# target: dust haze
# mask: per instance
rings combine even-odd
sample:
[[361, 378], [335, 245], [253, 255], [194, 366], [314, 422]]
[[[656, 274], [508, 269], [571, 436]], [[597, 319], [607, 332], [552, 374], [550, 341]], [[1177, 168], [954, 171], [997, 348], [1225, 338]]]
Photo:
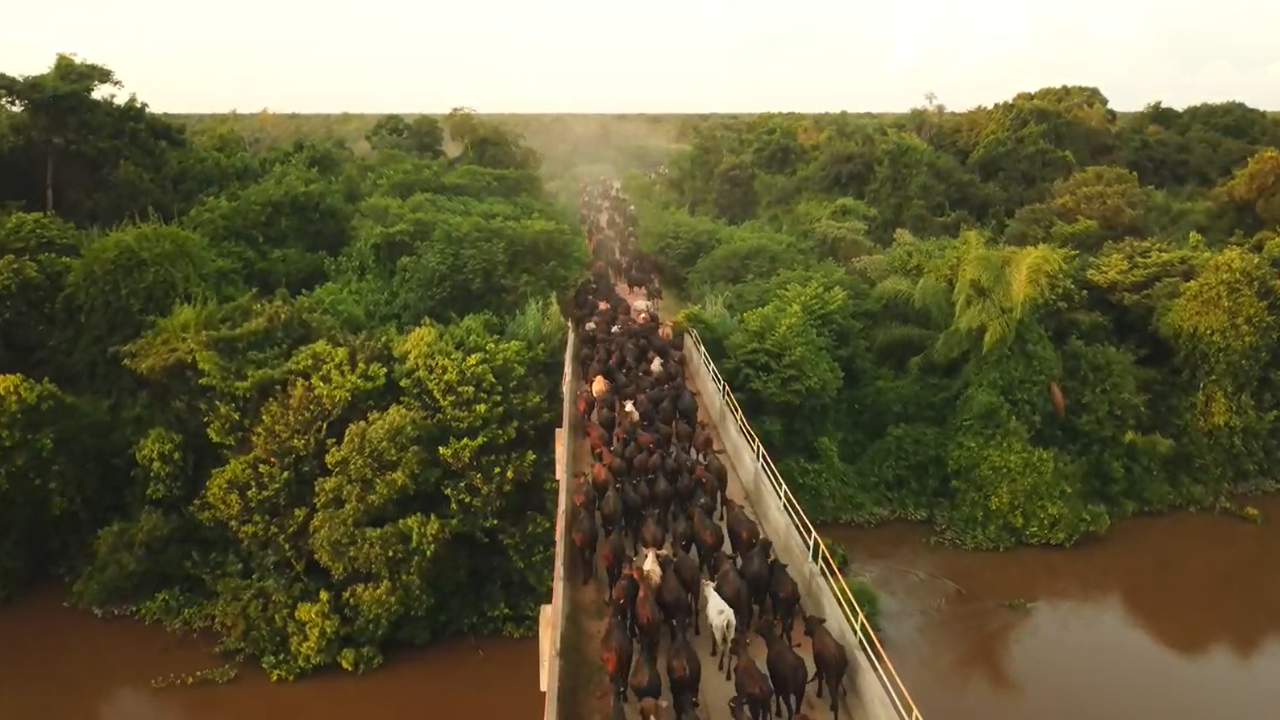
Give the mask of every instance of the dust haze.
[[[630, 172], [651, 170], [662, 164], [681, 143], [688, 127], [708, 115], [650, 114], [491, 114], [480, 111], [480, 118], [523, 136], [524, 141], [543, 156], [542, 174], [548, 190], [575, 205], [582, 180], [603, 176], [621, 177]], [[281, 146], [303, 137], [341, 139], [359, 155], [371, 151], [364, 136], [382, 114], [310, 114], [264, 112], [197, 115], [170, 115], [174, 119], [199, 128], [228, 124], [242, 134], [253, 148], [260, 150]], [[446, 142], [446, 149], [456, 153], [457, 149]], [[405, 112], [404, 117], [411, 119], [417, 114]]]
[[630, 172], [643, 172], [658, 168], [679, 147], [686, 126], [698, 116], [686, 115], [657, 115], [554, 114], [538, 115], [514, 114], [492, 114], [485, 117], [523, 136], [528, 144], [543, 156], [542, 174], [549, 190], [564, 199], [576, 201], [581, 181], [602, 176], [621, 177]]

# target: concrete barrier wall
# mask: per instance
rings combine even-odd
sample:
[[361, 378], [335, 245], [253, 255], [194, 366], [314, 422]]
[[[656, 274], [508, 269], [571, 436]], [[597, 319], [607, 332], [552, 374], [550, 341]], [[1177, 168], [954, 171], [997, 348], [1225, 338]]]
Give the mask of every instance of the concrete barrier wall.
[[[774, 551], [800, 586], [804, 612], [824, 617], [832, 634], [851, 654], [848, 701], [852, 707], [852, 716], [861, 720], [919, 720], [919, 714], [849, 590], [823, 544], [752, 431], [734, 397], [707, 355], [696, 333], [691, 331], [685, 342], [686, 369], [699, 401], [714, 423], [725, 446], [725, 457], [741, 482], [755, 512], [763, 533], [774, 541]], [[830, 565], [814, 560], [826, 557]]]
[[539, 625], [541, 689], [545, 694], [544, 720], [559, 720], [562, 660], [561, 650], [568, 608], [566, 581], [570, 526], [567, 516], [572, 488], [572, 467], [582, 432], [575, 421], [575, 401], [580, 371], [576, 357], [576, 334], [570, 323], [567, 336], [562, 384], [562, 419], [556, 433], [555, 461], [558, 496], [555, 529], [556, 541], [551, 604], [542, 606]]

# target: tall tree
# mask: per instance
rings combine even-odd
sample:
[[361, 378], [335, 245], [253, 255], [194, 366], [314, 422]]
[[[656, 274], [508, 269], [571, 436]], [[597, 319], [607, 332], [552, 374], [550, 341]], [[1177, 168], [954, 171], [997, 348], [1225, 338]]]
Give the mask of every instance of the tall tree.
[[52, 68], [44, 73], [17, 77], [0, 73], [0, 104], [21, 111], [28, 124], [28, 130], [40, 145], [45, 159], [45, 212], [53, 213], [54, 207], [54, 187], [55, 169], [59, 156], [68, 150], [95, 116], [99, 101], [93, 95], [102, 87], [121, 87], [113, 71], [104, 66], [83, 62], [71, 55], [59, 54]]

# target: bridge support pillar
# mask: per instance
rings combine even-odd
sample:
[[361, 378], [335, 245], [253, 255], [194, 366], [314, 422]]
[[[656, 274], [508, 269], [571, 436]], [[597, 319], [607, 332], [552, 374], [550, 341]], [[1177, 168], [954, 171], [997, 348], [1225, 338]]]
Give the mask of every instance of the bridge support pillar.
[[556, 630], [551, 604], [544, 604], [540, 606], [539, 621], [539, 675], [541, 692], [547, 693], [548, 689], [550, 665], [553, 660], [552, 651]]
[[562, 483], [568, 481], [568, 479], [563, 471], [566, 466], [566, 460], [565, 433], [569, 430], [566, 427], [556, 428], [555, 435], [554, 457], [557, 479]]

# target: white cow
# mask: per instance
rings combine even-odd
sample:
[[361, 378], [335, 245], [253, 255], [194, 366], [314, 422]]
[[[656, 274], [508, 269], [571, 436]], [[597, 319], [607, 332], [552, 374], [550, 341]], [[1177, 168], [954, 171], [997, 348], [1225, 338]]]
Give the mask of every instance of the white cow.
[[655, 357], [651, 363], [650, 366], [651, 373], [655, 376], [662, 372], [663, 366], [663, 360], [659, 357]]
[[703, 579], [701, 585], [705, 601], [705, 614], [712, 633], [712, 656], [716, 655], [718, 649], [720, 653], [717, 669], [724, 670], [726, 664], [733, 665], [726, 662], [729, 653], [730, 643], [736, 632], [736, 617], [733, 611], [727, 603], [715, 590], [715, 585], [712, 581]]
[[642, 573], [648, 583], [652, 588], [656, 588], [660, 585], [662, 577], [662, 570], [658, 559], [659, 551], [654, 548], [646, 548], [644, 551], [644, 560], [641, 566]]

